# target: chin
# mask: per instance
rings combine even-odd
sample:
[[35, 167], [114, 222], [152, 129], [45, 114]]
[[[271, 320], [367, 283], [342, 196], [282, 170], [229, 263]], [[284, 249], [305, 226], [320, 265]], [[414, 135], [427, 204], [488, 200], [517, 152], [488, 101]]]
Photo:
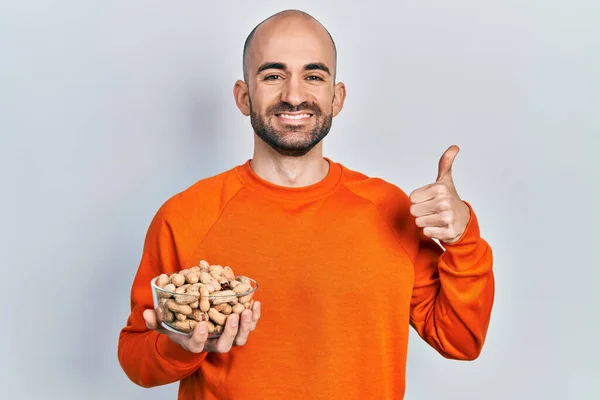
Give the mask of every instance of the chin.
[[283, 156], [290, 157], [301, 157], [309, 153], [313, 148], [314, 147], [287, 147], [271, 146], [277, 153]]
[[319, 142], [313, 143], [309, 140], [287, 140], [276, 140], [269, 143], [270, 147], [272, 148], [281, 155], [297, 157], [303, 156], [310, 152], [313, 148], [319, 144]]

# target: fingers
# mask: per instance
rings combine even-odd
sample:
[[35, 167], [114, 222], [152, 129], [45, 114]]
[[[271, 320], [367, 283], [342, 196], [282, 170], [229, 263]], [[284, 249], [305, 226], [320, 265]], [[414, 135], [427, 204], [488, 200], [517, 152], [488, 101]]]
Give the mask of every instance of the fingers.
[[412, 204], [410, 208], [410, 213], [416, 218], [447, 211], [451, 209], [451, 204], [449, 199], [441, 198], [443, 199], [434, 199], [421, 203]]
[[423, 234], [428, 237], [437, 239], [443, 241], [447, 243], [452, 243], [456, 241], [460, 236], [460, 234], [456, 232], [453, 227], [433, 227], [430, 226], [423, 228]]
[[453, 214], [449, 212], [442, 212], [440, 213], [432, 214], [419, 217], [418, 216], [415, 220], [416, 225], [421, 228], [430, 227], [449, 227], [453, 222]]
[[240, 319], [239, 328], [236, 337], [234, 341], [234, 345], [238, 345], [239, 346], [243, 345], [247, 342], [248, 336], [251, 330], [252, 324], [252, 311], [248, 310], [244, 310], [240, 315]]
[[209, 351], [217, 352], [222, 353], [230, 351], [231, 347], [232, 347], [238, 331], [239, 315], [232, 313], [227, 318], [223, 332], [219, 338], [217, 339], [215, 344], [211, 347]]
[[451, 195], [451, 191], [445, 183], [434, 183], [425, 186], [421, 188], [417, 189], [410, 194], [410, 200], [412, 204], [417, 204], [426, 202], [431, 200], [438, 199]]
[[256, 327], [257, 323], [260, 318], [261, 314], [261, 305], [260, 301], [255, 301], [252, 311], [252, 318], [251, 331], [254, 331]]
[[244, 310], [240, 316], [236, 314], [230, 314], [227, 319], [225, 327], [223, 332], [216, 342], [211, 339], [207, 343], [205, 347], [205, 351], [218, 352], [229, 352], [232, 346], [241, 346], [247, 343], [250, 332], [255, 330], [256, 326], [261, 314], [261, 305], [259, 301], [255, 301], [252, 310]]
[[[200, 321], [196, 326], [189, 336], [184, 339], [181, 335], [176, 333], [172, 333], [174, 335], [179, 335], [174, 338], [170, 337], [175, 341], [181, 341], [182, 346], [184, 346], [187, 350], [192, 352], [197, 353], [201, 352], [205, 350], [205, 346], [208, 338], [208, 330], [207, 325], [205, 321]], [[171, 332], [169, 334], [171, 337]]]
[[[261, 314], [261, 305], [259, 301], [255, 301], [252, 310], [244, 310], [240, 316], [234, 313], [228, 315], [224, 329], [220, 337], [212, 339], [208, 339], [208, 335], [206, 321], [199, 322], [193, 331], [189, 336], [168, 332], [167, 333], [171, 339], [180, 344], [189, 351], [198, 353], [203, 351], [224, 353], [229, 352], [234, 345], [239, 346], [246, 344], [250, 333], [255, 329]], [[148, 319], [151, 320], [152, 316], [148, 315]]]

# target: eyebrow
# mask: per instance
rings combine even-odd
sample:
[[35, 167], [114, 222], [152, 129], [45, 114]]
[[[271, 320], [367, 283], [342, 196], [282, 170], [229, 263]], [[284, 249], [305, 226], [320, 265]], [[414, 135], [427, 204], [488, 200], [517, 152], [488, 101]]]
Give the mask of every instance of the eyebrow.
[[[275, 62], [266, 62], [259, 67], [256, 74], [260, 74], [263, 71], [269, 69], [287, 70], [287, 66], [285, 63]], [[325, 64], [317, 62], [318, 63], [309, 63], [304, 66], [303, 70], [307, 71], [314, 70], [320, 70], [325, 72], [329, 75], [331, 75], [329, 68]]]

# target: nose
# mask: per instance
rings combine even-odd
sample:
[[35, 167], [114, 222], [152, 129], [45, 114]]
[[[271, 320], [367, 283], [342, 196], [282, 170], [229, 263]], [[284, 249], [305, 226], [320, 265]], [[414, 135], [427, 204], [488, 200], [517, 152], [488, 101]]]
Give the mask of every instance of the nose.
[[281, 100], [290, 104], [293, 106], [297, 106], [301, 104], [307, 100], [307, 95], [305, 90], [302, 84], [302, 80], [290, 77], [285, 82], [282, 89], [281, 96]]

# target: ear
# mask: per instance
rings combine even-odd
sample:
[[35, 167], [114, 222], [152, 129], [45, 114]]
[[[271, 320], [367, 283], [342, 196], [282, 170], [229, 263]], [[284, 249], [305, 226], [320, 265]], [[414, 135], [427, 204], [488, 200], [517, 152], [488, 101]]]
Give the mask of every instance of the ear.
[[250, 116], [250, 110], [249, 95], [248, 86], [245, 82], [241, 80], [237, 80], [234, 86], [233, 91], [235, 101], [237, 106], [244, 116]]
[[338, 82], [334, 87], [333, 111], [333, 117], [337, 116], [341, 111], [343, 107], [346, 96], [346, 88], [343, 82]]

